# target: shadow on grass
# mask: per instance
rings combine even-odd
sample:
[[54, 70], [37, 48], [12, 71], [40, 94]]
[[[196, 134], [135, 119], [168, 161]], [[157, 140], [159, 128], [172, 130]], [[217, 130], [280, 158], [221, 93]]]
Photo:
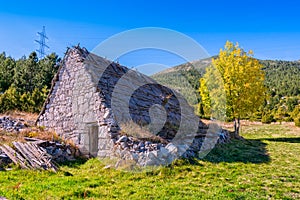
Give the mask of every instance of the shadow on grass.
[[264, 138], [260, 140], [265, 140], [275, 142], [279, 142], [294, 143], [300, 143], [300, 137], [294, 137], [290, 138]]
[[78, 168], [89, 160], [81, 158], [79, 158], [75, 159], [77, 160], [71, 161], [61, 162], [57, 163], [59, 167], [68, 166], [66, 167], [74, 168]]
[[221, 144], [217, 146], [204, 158], [202, 160], [211, 162], [216, 163], [222, 162], [226, 162], [233, 163], [231, 162], [253, 163], [265, 163], [270, 162], [270, 158], [266, 149], [267, 144], [261, 141], [261, 139], [247, 139], [243, 140], [233, 140], [229, 143], [225, 144]]

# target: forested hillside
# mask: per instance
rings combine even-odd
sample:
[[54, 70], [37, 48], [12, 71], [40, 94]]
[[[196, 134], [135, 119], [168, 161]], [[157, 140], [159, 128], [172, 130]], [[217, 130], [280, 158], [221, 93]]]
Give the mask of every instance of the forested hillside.
[[279, 95], [280, 97], [287, 96], [296, 96], [300, 94], [300, 61], [296, 62], [286, 61], [278, 61], [266, 60], [262, 60], [261, 62], [265, 67], [264, 69], [266, 73], [266, 85], [267, 85], [271, 92], [272, 96]]
[[[264, 106], [255, 113], [253, 113], [253, 120], [260, 120], [263, 118], [263, 122], [280, 121], [292, 121], [295, 116], [299, 115], [300, 105], [299, 106], [300, 94], [300, 61], [287, 61], [259, 60], [264, 66], [265, 76], [265, 84], [268, 89], [268, 93], [269, 97], [267, 98]], [[205, 68], [211, 64], [211, 58], [180, 65], [163, 71], [153, 75], [152, 77], [159, 82], [179, 91], [186, 97], [190, 104], [195, 106], [196, 109], [201, 101], [198, 90], [200, 85], [199, 80], [205, 72]], [[196, 94], [197, 99], [191, 98], [191, 94]], [[195, 112], [199, 115], [199, 110]]]
[[191, 105], [195, 105], [200, 101], [200, 97], [198, 91], [199, 85], [200, 87], [199, 80], [205, 72], [205, 68], [211, 64], [211, 58], [208, 58], [190, 63], [186, 63], [181, 65], [170, 68], [150, 76], [160, 83], [169, 87], [176, 90], [185, 96], [185, 97]]
[[37, 56], [36, 52], [32, 52], [27, 59], [25, 56], [17, 60], [9, 56], [4, 53], [0, 54], [0, 112], [2, 113], [9, 110], [17, 110], [31, 112], [39, 112], [43, 104], [48, 92], [49, 87], [50, 88], [52, 79], [58, 68], [57, 65], [61, 59], [54, 53], [50, 54], [44, 58], [39, 60]]

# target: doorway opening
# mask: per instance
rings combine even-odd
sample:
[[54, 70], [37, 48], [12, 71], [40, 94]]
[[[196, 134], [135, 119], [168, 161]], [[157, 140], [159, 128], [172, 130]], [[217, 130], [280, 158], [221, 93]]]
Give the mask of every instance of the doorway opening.
[[88, 124], [87, 129], [88, 127], [88, 144], [89, 142], [88, 149], [89, 151], [91, 156], [96, 157], [98, 152], [98, 137], [99, 129], [97, 123], [90, 123], [92, 124]]

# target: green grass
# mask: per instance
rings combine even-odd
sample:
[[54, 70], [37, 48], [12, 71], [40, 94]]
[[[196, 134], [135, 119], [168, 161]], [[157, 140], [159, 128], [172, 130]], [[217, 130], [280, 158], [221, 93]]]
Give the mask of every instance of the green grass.
[[128, 172], [112, 169], [104, 169], [105, 164], [95, 159], [90, 160], [84, 163], [79, 163], [61, 167], [61, 171], [55, 174], [50, 172], [21, 170], [15, 169], [11, 171], [0, 172], [0, 196], [4, 196], [10, 199], [123, 199], [300, 199], [300, 128], [284, 125], [253, 125], [244, 127], [241, 134], [247, 139], [243, 141], [233, 141], [229, 144], [219, 146], [215, 149], [203, 160], [190, 163], [186, 161], [178, 161], [168, 167], [161, 167], [153, 171], [133, 172]]

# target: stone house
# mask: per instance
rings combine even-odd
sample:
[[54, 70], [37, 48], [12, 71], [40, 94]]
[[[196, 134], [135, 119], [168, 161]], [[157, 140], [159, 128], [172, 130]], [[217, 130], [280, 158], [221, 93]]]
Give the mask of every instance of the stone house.
[[[179, 155], [188, 152], [192, 155], [199, 151], [208, 127], [193, 115], [193, 110], [179, 94], [166, 87], [159, 84], [150, 78], [140, 73], [90, 53], [85, 48], [76, 47], [68, 49], [57, 74], [53, 80], [50, 92], [42, 110], [37, 120], [37, 124], [52, 130], [66, 140], [71, 140], [79, 149], [83, 155], [103, 157], [119, 157], [123, 159], [132, 159], [141, 165], [168, 164]], [[146, 126], [153, 131], [156, 137], [162, 138], [165, 142], [159, 143], [144, 140], [138, 140], [123, 134], [121, 124], [130, 121], [141, 126]]]

